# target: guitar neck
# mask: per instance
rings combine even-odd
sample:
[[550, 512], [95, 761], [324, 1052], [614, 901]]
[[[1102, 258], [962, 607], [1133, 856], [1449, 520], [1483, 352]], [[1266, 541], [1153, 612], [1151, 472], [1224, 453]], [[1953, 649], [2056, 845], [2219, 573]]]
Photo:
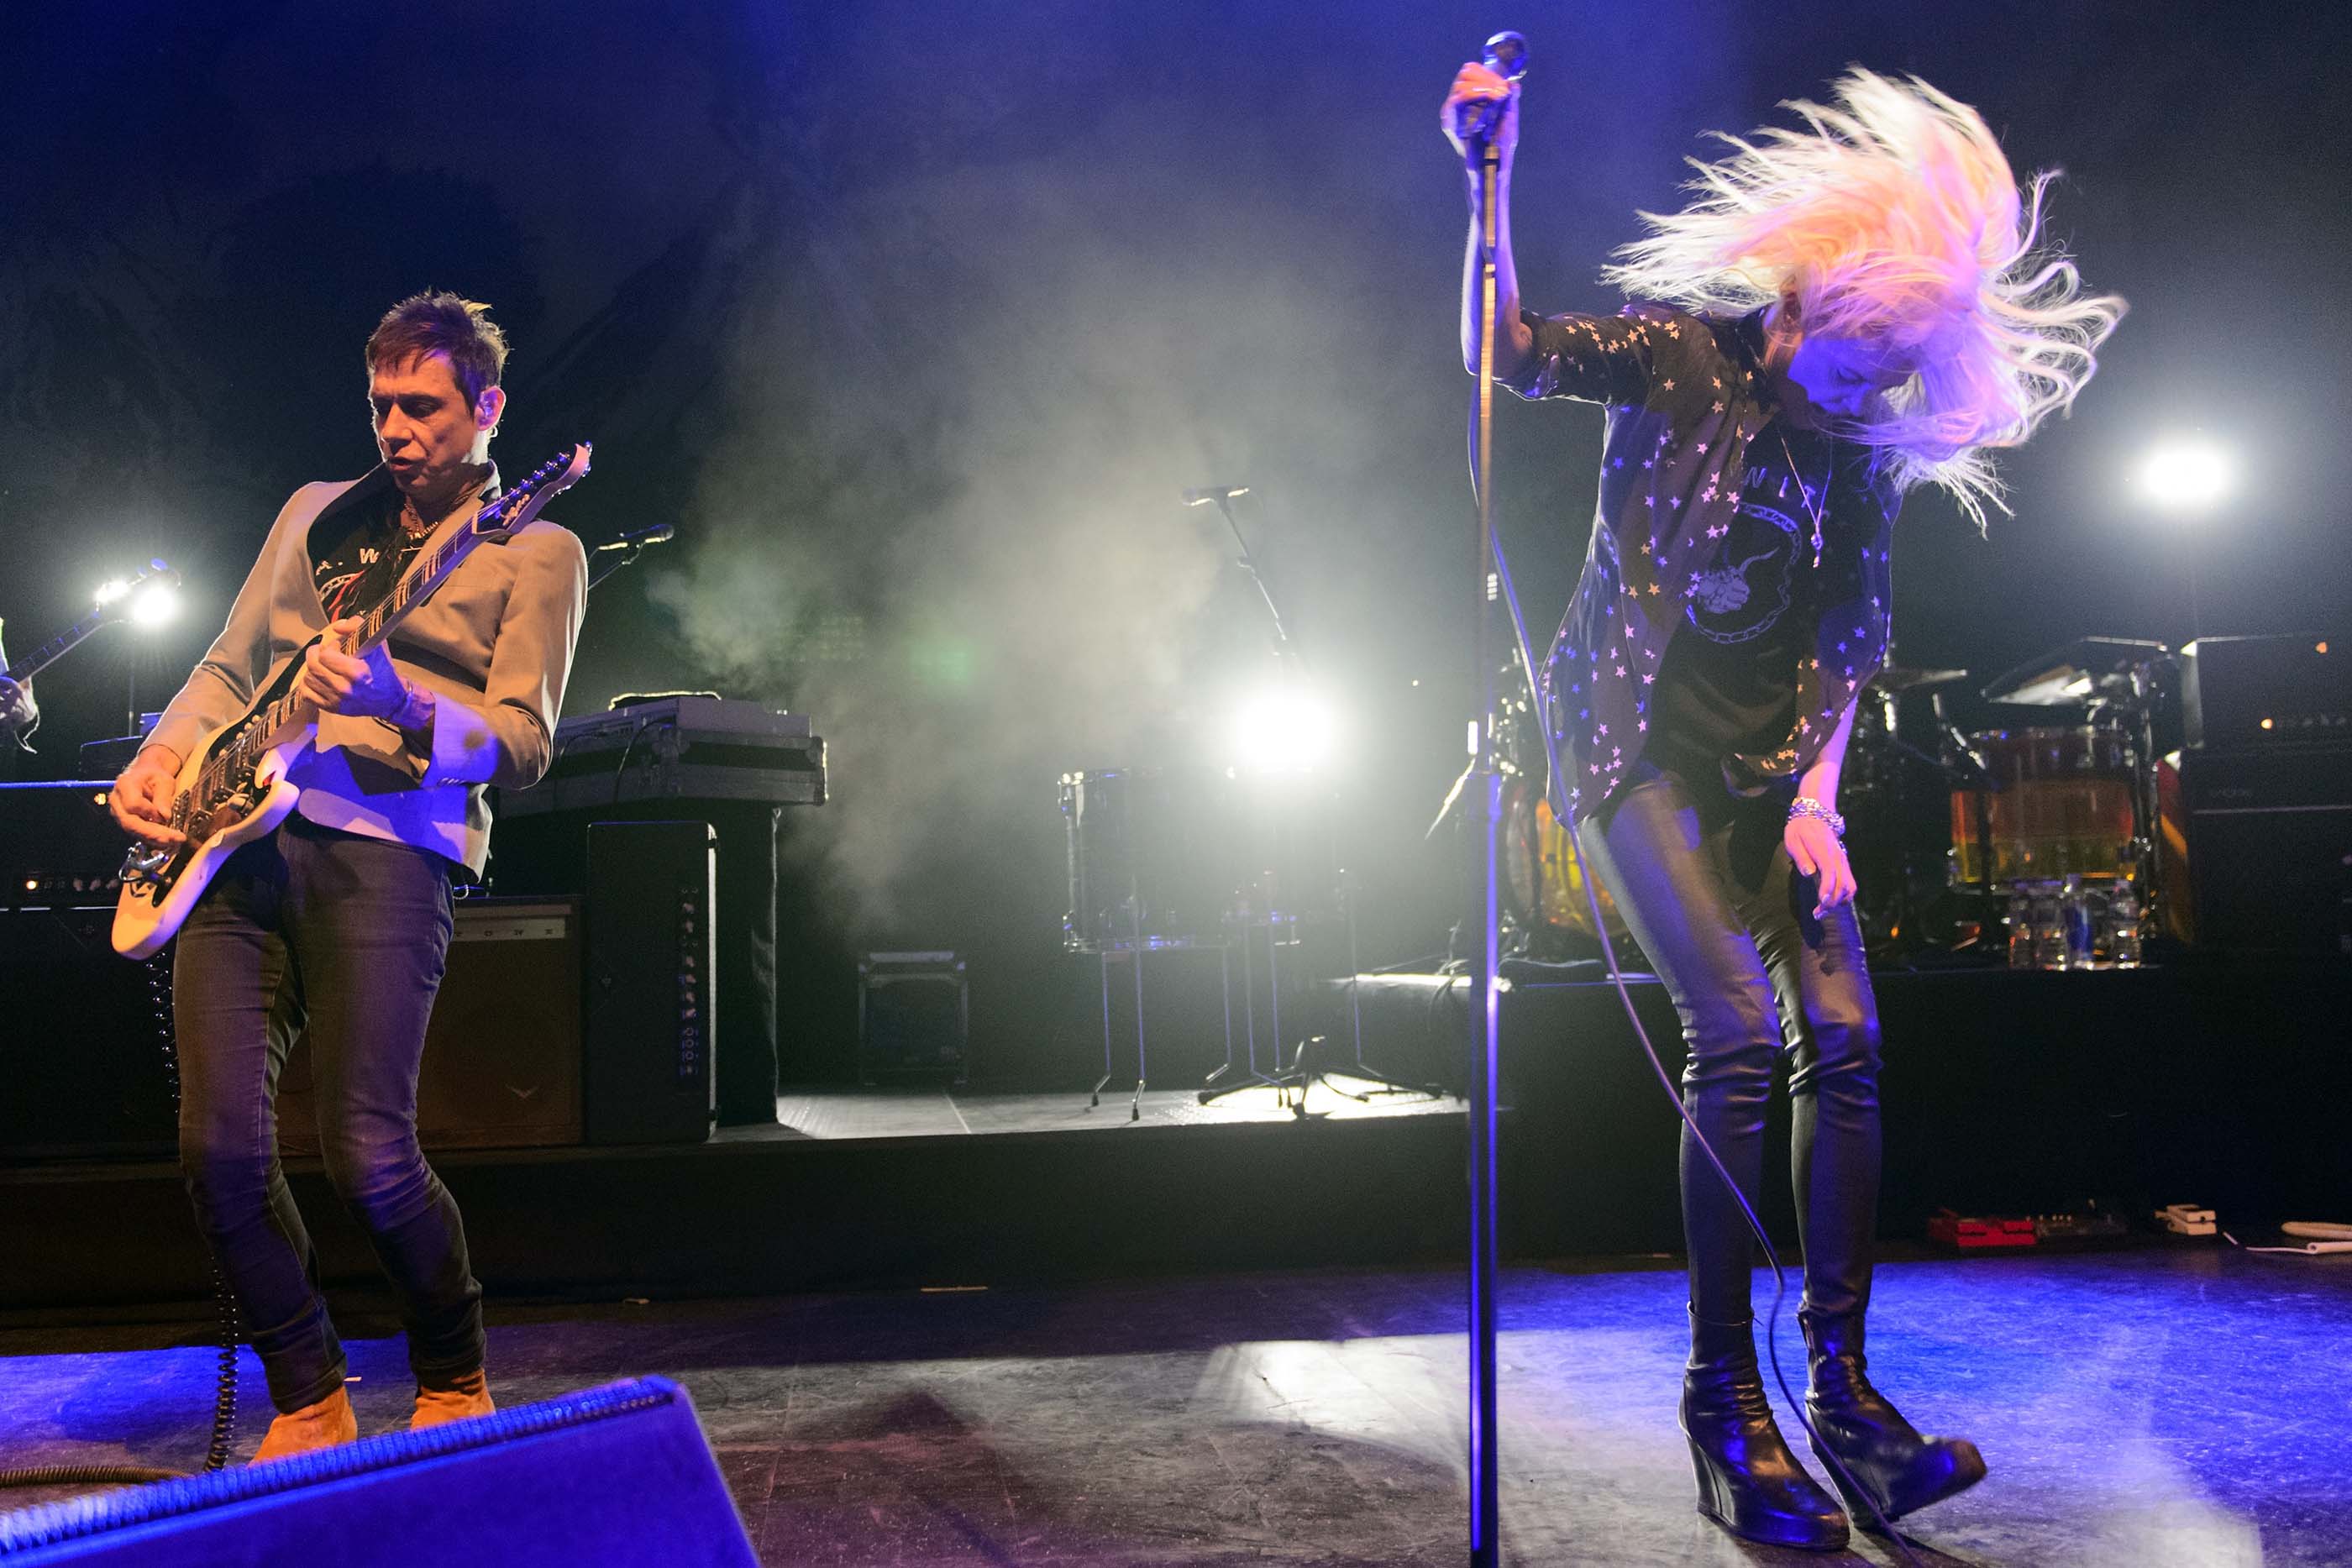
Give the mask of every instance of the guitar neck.
[[383, 642], [404, 619], [435, 591], [483, 538], [477, 528], [497, 507], [496, 501], [483, 506], [469, 522], [414, 562], [389, 591], [362, 613], [359, 635], [347, 645], [351, 653], [364, 653]]
[[18, 662], [6, 667], [4, 673], [7, 680], [21, 684], [31, 679], [107, 623], [112, 618], [105, 608], [97, 609]]

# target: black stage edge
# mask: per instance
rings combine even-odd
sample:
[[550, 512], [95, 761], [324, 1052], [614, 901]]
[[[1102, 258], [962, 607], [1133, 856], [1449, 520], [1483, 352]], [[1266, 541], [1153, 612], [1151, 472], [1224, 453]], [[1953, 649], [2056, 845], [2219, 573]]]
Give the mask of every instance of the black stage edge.
[[[1363, 1265], [1401, 1259], [1436, 1260], [1461, 1247], [1465, 1147], [1461, 1116], [1431, 1113], [1336, 1120], [870, 1139], [743, 1139], [695, 1145], [435, 1154], [433, 1162], [464, 1210], [475, 1267], [492, 1294], [581, 1298], [771, 1293], [905, 1286], [1011, 1285], [1184, 1270]], [[176, 1170], [163, 1161], [0, 1170], [0, 1232], [12, 1239], [5, 1306], [37, 1308], [195, 1300], [211, 1288]], [[289, 1171], [329, 1282], [371, 1285], [378, 1275], [362, 1234], [345, 1218], [314, 1162]]]
[[[685, 1146], [438, 1154], [434, 1161], [465, 1208], [478, 1266], [494, 1293], [583, 1298], [1028, 1283], [1178, 1271], [1395, 1264], [1460, 1258], [1465, 1242], [1465, 1124], [1458, 1113], [885, 1138], [757, 1137]], [[2101, 1199], [2140, 1219], [2167, 1202], [2209, 1204], [2227, 1225], [2352, 1217], [2352, 1147], [2338, 1122], [2352, 1095], [2352, 967], [2269, 968], [2242, 962], [2102, 973], [1879, 973], [1887, 1138], [1881, 1235], [1916, 1239], [1940, 1205], [1976, 1214], [2043, 1214]], [[1515, 1258], [1678, 1251], [1675, 1121], [1607, 984], [1520, 982], [1502, 997], [1504, 1246]], [[201, 1299], [208, 1285], [176, 1170], [167, 1160], [0, 1166], [0, 1227], [11, 1251], [0, 1306], [54, 1308]], [[1366, 1060], [1393, 1076], [1459, 1078], [1464, 986], [1433, 977], [1381, 976], [1361, 985]], [[311, 1166], [293, 1176], [331, 1281], [365, 1283], [376, 1276], [364, 1243]], [[1641, 981], [1632, 990], [1671, 1073], [1681, 1068], [1680, 1031], [1661, 988]], [[1793, 1236], [1781, 1154], [1770, 1155], [1765, 1188], [1767, 1223]], [[1786, 1140], [1785, 1102], [1776, 1098], [1769, 1138]]]
[[[1872, 977], [1882, 1016], [1885, 1148], [1880, 1235], [1919, 1239], [1939, 1206], [1969, 1214], [2037, 1215], [2075, 1210], [2095, 1198], [2145, 1224], [2154, 1207], [2188, 1201], [2217, 1208], [2223, 1225], [2352, 1217], [2352, 1144], [2340, 1128], [2352, 1096], [2352, 965], [2238, 959], [2126, 971], [1881, 971]], [[1505, 1244], [1517, 1258], [1680, 1250], [1675, 1170], [1679, 1130], [1610, 984], [1596, 981], [1512, 984], [1502, 999], [1506, 1104]], [[1366, 977], [1361, 990], [1366, 1058], [1389, 1071], [1418, 1065], [1459, 1034], [1465, 986], [1431, 976]], [[1769, 1116], [1764, 1217], [1776, 1234], [1795, 1239], [1785, 1160], [1788, 1122], [1784, 1066]], [[1670, 1075], [1678, 1082], [1685, 1055], [1678, 1019], [1660, 984], [1631, 983], [1638, 1012]]]

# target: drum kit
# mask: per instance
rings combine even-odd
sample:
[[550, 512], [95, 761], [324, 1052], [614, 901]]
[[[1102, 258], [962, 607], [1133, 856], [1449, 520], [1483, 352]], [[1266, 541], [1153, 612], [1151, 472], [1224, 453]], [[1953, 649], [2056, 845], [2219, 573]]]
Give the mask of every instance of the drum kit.
[[[2137, 967], [2148, 931], [2179, 932], [2183, 877], [2177, 834], [2162, 831], [2168, 770], [2157, 749], [2158, 709], [2176, 671], [2172, 653], [2158, 642], [2084, 637], [2008, 673], [1983, 688], [1986, 702], [2046, 711], [2053, 722], [1964, 733], [1944, 717], [1943, 689], [1968, 679], [1967, 671], [1887, 666], [1863, 692], [1840, 789], [1859, 883], [1858, 915], [1878, 961], [1997, 960], [2025, 968]], [[1544, 791], [1545, 763], [1527, 704], [1506, 705], [1507, 949], [1513, 956], [1556, 962], [1588, 956], [1597, 948], [1583, 872]], [[1626, 938], [1622, 921], [1601, 888], [1598, 901], [1613, 943]], [[1924, 721], [1914, 694], [1929, 699], [1932, 725]]]

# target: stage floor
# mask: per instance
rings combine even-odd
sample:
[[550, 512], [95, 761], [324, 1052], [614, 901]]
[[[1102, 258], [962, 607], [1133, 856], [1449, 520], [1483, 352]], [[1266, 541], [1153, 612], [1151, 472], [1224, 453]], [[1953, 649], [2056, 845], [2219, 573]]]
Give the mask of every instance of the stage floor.
[[[489, 1365], [500, 1398], [515, 1404], [635, 1373], [664, 1372], [688, 1385], [764, 1563], [1283, 1565], [1418, 1568], [1462, 1559], [1462, 1281], [1454, 1273], [1322, 1271], [1071, 1288], [538, 1308], [493, 1305]], [[1873, 1324], [1873, 1371], [1923, 1427], [1972, 1436], [1992, 1468], [1980, 1488], [1907, 1522], [1923, 1563], [1985, 1568], [2274, 1568], [2352, 1563], [2340, 1448], [2348, 1416], [2342, 1348], [2352, 1340], [2352, 1259], [2271, 1259], [2206, 1244], [2149, 1243], [2121, 1251], [1889, 1263], [1882, 1269]], [[1503, 1298], [1505, 1561], [1527, 1565], [1890, 1563], [1879, 1542], [1828, 1558], [1739, 1546], [1693, 1513], [1687, 1457], [1673, 1419], [1682, 1352], [1682, 1275], [1672, 1264], [1510, 1270]], [[0, 1463], [190, 1464], [201, 1459], [214, 1363], [202, 1330], [0, 1328]], [[403, 1419], [410, 1387], [390, 1317], [360, 1302], [341, 1308], [363, 1432]], [[262, 1390], [247, 1356], [243, 1452], [258, 1439]]]

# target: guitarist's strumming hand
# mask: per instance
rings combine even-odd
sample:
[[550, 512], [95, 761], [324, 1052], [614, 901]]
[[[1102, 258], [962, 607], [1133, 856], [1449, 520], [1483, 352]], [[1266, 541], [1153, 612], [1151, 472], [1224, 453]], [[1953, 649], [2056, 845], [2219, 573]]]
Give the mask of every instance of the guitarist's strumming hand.
[[135, 838], [161, 845], [175, 846], [185, 842], [185, 834], [170, 825], [175, 782], [183, 760], [167, 747], [151, 745], [143, 748], [113, 784], [108, 801], [110, 813], [120, 828]]
[[381, 642], [362, 656], [343, 652], [342, 643], [360, 633], [362, 618], [349, 617], [329, 624], [327, 636], [307, 649], [294, 692], [322, 712], [389, 720], [405, 731], [428, 729], [432, 714], [432, 695], [422, 686], [411, 686], [399, 676]]

